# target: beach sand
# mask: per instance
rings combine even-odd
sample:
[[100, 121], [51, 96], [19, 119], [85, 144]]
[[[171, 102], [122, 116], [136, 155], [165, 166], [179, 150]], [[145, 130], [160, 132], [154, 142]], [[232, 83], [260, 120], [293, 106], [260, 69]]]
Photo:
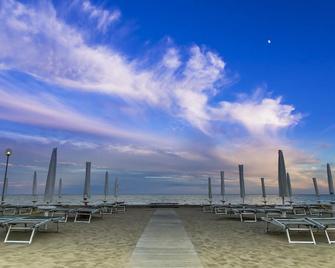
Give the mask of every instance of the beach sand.
[[[264, 233], [265, 225], [263, 222], [251, 223], [241, 223], [238, 218], [234, 219], [201, 212], [200, 208], [190, 209], [179, 208], [177, 211], [179, 216], [184, 222], [185, 228], [197, 252], [204, 267], [212, 268], [217, 267], [273, 267], [277, 268], [284, 267], [334, 267], [335, 259], [335, 245], [328, 244], [323, 233], [316, 235], [317, 245], [288, 244], [285, 232], [279, 230], [269, 233]], [[303, 234], [302, 239], [308, 236]]]
[[[79, 267], [83, 268], [96, 267], [124, 267], [128, 261], [137, 241], [141, 235], [152, 214], [153, 209], [134, 209], [130, 208], [125, 214], [122, 213], [110, 215], [105, 215], [103, 219], [99, 218], [93, 218], [90, 224], [84, 223], [76, 223], [70, 222], [60, 225], [60, 233], [54, 233], [48, 232], [46, 233], [38, 232], [31, 245], [3, 244], [5, 232], [1, 230], [0, 237], [0, 267], [38, 267], [42, 268], [47, 267]], [[54, 227], [51, 224], [50, 228]]]
[[[199, 208], [176, 208], [176, 212], [182, 220], [186, 231], [191, 240], [202, 263], [205, 268], [226, 267], [333, 267], [335, 262], [335, 245], [331, 246], [327, 244], [323, 234], [316, 235], [318, 245], [289, 245], [285, 235], [282, 231], [268, 233], [264, 233], [264, 223], [240, 223], [238, 219], [232, 219], [207, 213], [202, 213]], [[104, 219], [94, 218], [90, 224], [68, 222], [61, 225], [59, 233], [45, 233], [39, 232], [30, 246], [0, 243], [0, 267], [96, 267], [125, 267], [142, 233], [152, 214], [153, 209], [147, 208], [129, 208], [125, 214], [107, 215]], [[0, 238], [3, 242], [5, 232], [1, 231]]]

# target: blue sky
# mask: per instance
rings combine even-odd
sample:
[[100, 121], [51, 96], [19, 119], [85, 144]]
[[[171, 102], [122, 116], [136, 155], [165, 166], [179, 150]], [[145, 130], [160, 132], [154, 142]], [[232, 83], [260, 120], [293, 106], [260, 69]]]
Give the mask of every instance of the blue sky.
[[335, 39], [333, 34], [335, 25], [334, 13], [335, 4], [331, 1], [200, 1], [17, 1], [6, 0], [0, 2], [0, 148], [12, 147], [14, 153], [11, 159], [9, 193], [30, 193], [34, 169], [38, 172], [39, 190], [43, 191], [49, 157], [53, 147], [58, 147], [59, 161], [57, 177], [62, 177], [65, 193], [81, 193], [83, 182], [85, 161], [92, 161], [93, 192], [101, 192], [106, 169], [115, 177], [119, 175], [122, 193], [205, 193], [207, 177], [212, 175], [217, 193], [219, 171], [224, 170], [228, 179], [228, 192], [237, 193], [237, 164], [244, 163], [245, 169], [247, 193], [260, 193], [260, 177], [265, 177], [270, 192], [276, 193], [276, 166], [278, 148], [284, 151], [294, 190], [298, 193], [311, 192], [313, 175], [319, 179], [320, 188], [326, 193], [325, 164], [334, 162], [334, 140], [332, 133], [335, 129], [333, 101], [334, 97]]

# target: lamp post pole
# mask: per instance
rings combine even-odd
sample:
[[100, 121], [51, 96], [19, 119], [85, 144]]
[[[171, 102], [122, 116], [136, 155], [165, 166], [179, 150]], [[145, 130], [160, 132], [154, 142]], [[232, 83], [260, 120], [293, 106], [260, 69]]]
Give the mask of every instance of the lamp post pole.
[[4, 177], [2, 193], [1, 200], [1, 204], [5, 203], [4, 202], [5, 195], [6, 191], [6, 187], [8, 182], [7, 181], [7, 173], [8, 169], [9, 157], [10, 157], [12, 153], [11, 149], [6, 149], [5, 152], [6, 160], [5, 173]]

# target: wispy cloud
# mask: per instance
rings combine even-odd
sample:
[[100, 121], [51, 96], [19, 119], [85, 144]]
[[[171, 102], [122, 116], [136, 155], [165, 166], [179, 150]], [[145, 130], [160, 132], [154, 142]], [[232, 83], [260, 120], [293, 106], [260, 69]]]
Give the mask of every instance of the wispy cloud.
[[[218, 173], [222, 168], [235, 179], [237, 163], [244, 163], [251, 181], [262, 175], [267, 177], [273, 187], [276, 182], [276, 152], [280, 148], [286, 152], [288, 165], [300, 188], [319, 163], [316, 157], [296, 148], [295, 144], [286, 140], [281, 131], [299, 124], [302, 114], [295, 111], [294, 105], [285, 103], [281, 96], [266, 96], [256, 93], [228, 100], [221, 96], [231, 79], [227, 73], [225, 60], [217, 52], [197, 44], [187, 47], [178, 46], [172, 42], [164, 43], [164, 48], [152, 58], [140, 57], [130, 57], [114, 47], [87, 39], [87, 33], [63, 21], [50, 1], [42, 5], [26, 4], [12, 0], [0, 1], [0, 72], [24, 74], [44, 85], [35, 89], [33, 83], [22, 87], [11, 85], [15, 78], [5, 83], [0, 80], [0, 119], [6, 121], [37, 127], [44, 130], [56, 130], [71, 137], [67, 138], [48, 135], [35, 135], [5, 130], [0, 131], [0, 137], [45, 145], [60, 144], [70, 151], [74, 148], [90, 151], [90, 157], [96, 156], [104, 167], [108, 167], [109, 159], [113, 156], [113, 164], [125, 170], [166, 170], [178, 173], [174, 178], [187, 181]], [[112, 29], [113, 23], [120, 21], [121, 11], [93, 5], [90, 1], [74, 2], [98, 31], [102, 33]], [[89, 111], [79, 106], [75, 96], [69, 101], [63, 98], [72, 94], [80, 94], [94, 98], [103, 97], [105, 104]], [[171, 131], [164, 132], [161, 126], [165, 124], [166, 119], [186, 125], [187, 130]], [[133, 124], [140, 112], [146, 119], [137, 124], [146, 124], [141, 130]], [[113, 101], [125, 103], [125, 107], [118, 109], [110, 105]], [[159, 121], [160, 126], [151, 126], [153, 120]], [[68, 157], [62, 161], [70, 163], [72, 159]], [[81, 161], [87, 156], [79, 155]]]
[[[161, 61], [149, 67], [140, 66], [143, 59], [128, 60], [122, 54], [105, 46], [92, 46], [87, 44], [80, 32], [61, 21], [57, 17], [56, 12], [52, 6], [35, 8], [12, 1], [3, 1], [0, 15], [1, 29], [0, 59], [7, 67], [25, 72], [45, 81], [54, 83], [69, 88], [120, 97], [128, 101], [129, 99], [148, 104], [158, 109], [163, 109], [184, 119], [190, 124], [205, 133], [210, 134], [213, 116], [209, 111], [214, 108], [209, 105], [210, 97], [215, 96], [227, 79], [224, 72], [225, 63], [219, 55], [209, 50], [203, 49], [196, 45], [189, 48], [186, 59], [182, 60], [180, 56], [180, 51], [176, 46], [168, 48]], [[271, 127], [275, 124], [288, 125], [287, 119], [298, 121], [299, 117], [292, 115], [293, 106], [280, 105], [280, 99], [263, 99], [258, 103], [221, 101], [220, 113], [228, 117], [236, 119], [236, 122], [246, 125], [249, 129], [255, 126], [259, 129]], [[259, 115], [254, 125], [250, 125], [250, 114], [251, 110]], [[96, 14], [97, 9], [87, 2], [83, 2], [86, 9]], [[25, 50], [24, 56], [16, 52]]]
[[86, 0], [81, 3], [82, 10], [87, 13], [89, 14], [89, 18], [95, 21], [97, 25], [97, 29], [100, 31], [105, 32], [110, 25], [114, 22], [118, 21], [119, 20], [121, 16], [121, 12], [117, 9], [113, 10], [109, 10], [98, 7], [91, 3], [90, 1]]

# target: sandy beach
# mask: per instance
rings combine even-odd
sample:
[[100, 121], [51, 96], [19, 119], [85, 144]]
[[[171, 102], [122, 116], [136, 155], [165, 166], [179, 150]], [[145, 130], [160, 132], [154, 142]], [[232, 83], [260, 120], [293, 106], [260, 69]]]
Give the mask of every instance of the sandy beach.
[[335, 259], [334, 253], [335, 247], [327, 244], [324, 234], [316, 235], [317, 245], [299, 245], [288, 244], [285, 233], [281, 231], [266, 233], [264, 231], [265, 224], [263, 222], [251, 223], [241, 223], [238, 218], [234, 219], [228, 218], [224, 216], [217, 216], [212, 214], [200, 212], [200, 209], [190, 209], [178, 208], [177, 213], [184, 222], [185, 228], [197, 252], [204, 267], [212, 268], [215, 267], [317, 267], [333, 267]]
[[79, 267], [124, 267], [128, 261], [130, 256], [152, 213], [152, 209], [130, 209], [124, 214], [105, 215], [103, 219], [97, 217], [92, 219], [91, 224], [81, 223], [73, 223], [71, 218], [69, 223], [60, 225], [60, 229], [59, 233], [55, 233], [49, 232], [45, 233], [39, 232], [35, 237], [32, 244], [28, 246], [26, 245], [4, 244], [3, 241], [5, 234], [3, 230], [1, 231], [0, 256], [0, 267]]
[[[318, 245], [289, 245], [284, 232], [272, 232], [268, 234], [264, 233], [264, 223], [240, 223], [238, 219], [232, 219], [201, 212], [199, 208], [176, 208], [177, 215], [182, 219], [185, 229], [192, 242], [201, 261], [203, 267], [290, 267], [332, 267], [335, 259], [334, 254], [334, 247], [327, 244], [322, 234], [316, 236]], [[107, 215], [104, 219], [96, 218], [89, 224], [82, 224], [70, 222], [62, 225], [59, 233], [45, 233], [39, 232], [30, 246], [0, 243], [0, 267], [125, 267], [138, 241], [154, 210], [150, 208], [129, 208], [125, 214]], [[1, 231], [1, 240], [3, 241], [5, 232]]]

